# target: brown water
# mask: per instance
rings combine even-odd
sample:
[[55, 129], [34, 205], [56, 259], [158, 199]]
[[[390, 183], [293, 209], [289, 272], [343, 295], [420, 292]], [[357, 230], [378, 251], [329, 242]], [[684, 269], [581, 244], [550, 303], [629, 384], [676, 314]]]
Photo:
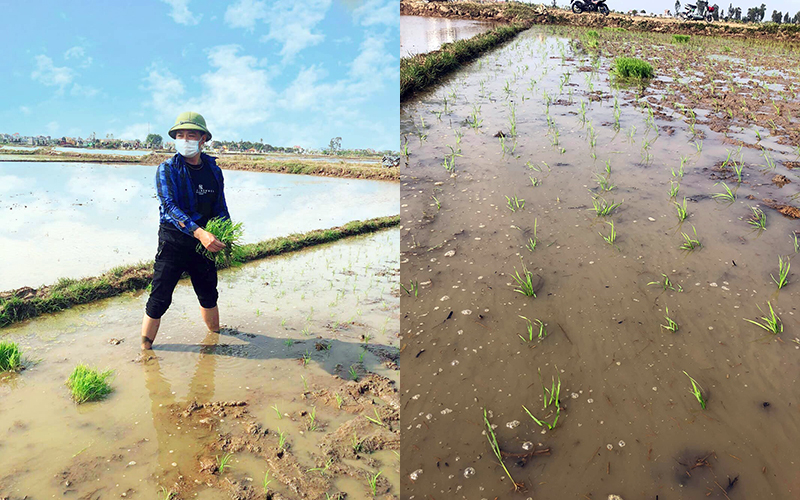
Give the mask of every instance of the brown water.
[[[361, 438], [396, 435], [388, 429], [370, 423], [363, 415], [375, 417], [372, 408], [360, 410], [348, 394], [350, 365], [364, 378], [369, 372], [398, 384], [399, 372], [385, 363], [386, 356], [396, 356], [398, 346], [399, 302], [397, 295], [398, 231], [389, 230], [242, 266], [220, 273], [220, 306], [222, 321], [235, 330], [224, 330], [222, 335], [206, 333], [197, 312], [196, 300], [188, 281], [178, 286], [157, 338], [152, 359], [138, 363], [140, 325], [146, 294], [132, 294], [76, 308], [3, 329], [3, 339], [17, 342], [32, 365], [19, 374], [0, 380], [0, 472], [0, 497], [23, 498], [157, 498], [161, 487], [182, 493], [180, 498], [231, 498], [231, 492], [222, 488], [228, 480], [260, 490], [265, 471], [276, 477], [269, 489], [293, 498], [289, 483], [321, 464], [320, 443], [329, 442], [339, 429], [354, 427]], [[275, 440], [278, 429], [285, 433], [294, 465], [264, 459], [256, 450], [233, 452], [232, 468], [218, 476], [200, 473], [200, 462], [225, 454], [215, 446], [221, 434], [235, 436], [253, 422], [272, 432], [261, 440]], [[362, 455], [362, 460], [349, 465], [352, 475], [332, 473], [317, 476], [329, 494], [342, 490], [351, 498], [370, 498], [366, 477], [382, 470], [380, 486], [395, 494], [399, 484], [399, 457], [390, 447]], [[114, 370], [113, 393], [104, 401], [76, 406], [63, 382], [79, 362]], [[248, 415], [237, 417], [234, 408], [226, 415], [197, 421], [179, 415], [192, 402], [245, 401]], [[341, 409], [320, 396], [325, 390], [345, 396]], [[312, 432], [307, 428], [308, 414], [315, 407], [320, 429]], [[382, 411], [387, 405], [382, 398], [366, 393]], [[315, 343], [328, 341], [329, 350], [316, 350]], [[124, 340], [119, 344], [108, 343], [113, 338]], [[321, 492], [308, 498], [326, 498]], [[209, 488], [206, 481], [220, 481]]]
[[439, 49], [444, 44], [471, 37], [490, 30], [502, 24], [488, 21], [450, 19], [416, 16], [404, 16], [400, 16], [400, 51], [402, 58]]
[[[419, 283], [419, 294], [402, 296], [402, 496], [409, 499], [576, 498], [604, 499], [614, 493], [626, 499], [763, 498], [787, 499], [800, 497], [800, 403], [797, 386], [800, 363], [800, 295], [795, 270], [780, 292], [769, 276], [778, 274], [778, 255], [796, 260], [790, 233], [800, 226], [760, 203], [761, 198], [797, 199], [798, 176], [784, 165], [797, 156], [774, 142], [766, 144], [777, 170], [769, 171], [758, 149], [743, 148], [744, 176], [733, 203], [720, 203], [709, 196], [724, 190], [710, 174], [733, 147], [703, 124], [695, 126], [705, 137], [694, 139], [687, 124], [666, 108], [652, 119], [636, 102], [638, 93], [610, 87], [608, 57], [594, 57], [570, 43], [583, 30], [532, 28], [512, 42], [465, 67], [436, 88], [401, 107], [401, 131], [411, 153], [401, 179], [401, 281]], [[522, 407], [551, 424], [557, 414], [553, 403], [543, 410], [543, 386], [558, 376], [561, 382], [559, 419], [554, 429], [542, 430]], [[774, 339], [743, 319], [758, 319], [769, 301], [783, 322], [785, 330]], [[510, 474], [525, 490], [516, 493], [486, 438], [485, 408], [502, 451]], [[518, 294], [512, 275], [523, 272], [523, 264], [532, 274], [537, 297]], [[681, 224], [669, 192], [671, 179], [680, 182], [679, 201], [686, 195], [689, 218]], [[623, 204], [608, 217], [598, 217], [592, 209], [592, 194]], [[746, 223], [753, 205], [766, 211], [767, 229], [761, 232]], [[621, 34], [630, 44], [668, 44], [667, 37]], [[694, 238], [694, 227], [702, 246], [692, 251], [680, 250], [684, 232]], [[702, 410], [684, 370], [700, 384], [708, 405]], [[616, 188], [601, 193], [595, 174], [605, 175]], [[769, 181], [774, 174], [786, 175], [793, 182], [780, 189]], [[665, 309], [680, 328], [674, 333], [663, 329]], [[618, 235], [613, 247], [600, 237], [609, 233], [612, 220]], [[677, 290], [647, 284], [662, 279], [664, 272]], [[524, 199], [523, 209], [510, 211], [507, 197]], [[532, 342], [520, 315], [534, 322]], [[548, 336], [539, 341], [537, 318], [543, 322]], [[550, 454], [518, 458], [537, 449], [550, 449]], [[516, 118], [516, 138], [511, 135], [512, 108]], [[619, 131], [615, 125], [615, 97], [619, 108]], [[495, 132], [505, 132], [505, 151]], [[538, 241], [533, 252], [525, 246], [534, 238]]]

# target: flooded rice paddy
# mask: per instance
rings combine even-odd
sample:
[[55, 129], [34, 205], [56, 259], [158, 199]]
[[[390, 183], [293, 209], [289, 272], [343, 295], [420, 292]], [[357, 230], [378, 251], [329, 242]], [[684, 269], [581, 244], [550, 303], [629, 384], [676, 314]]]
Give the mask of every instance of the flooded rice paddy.
[[400, 51], [402, 57], [406, 57], [429, 52], [439, 49], [443, 44], [465, 39], [490, 30], [500, 25], [500, 23], [486, 21], [451, 19], [416, 16], [401, 16], [400, 29], [401, 38]]
[[[146, 294], [129, 294], [4, 328], [3, 339], [18, 342], [30, 366], [18, 375], [5, 375], [0, 382], [0, 450], [0, 498], [161, 498], [246, 499], [265, 498], [265, 475], [268, 471], [270, 498], [373, 498], [370, 479], [375, 477], [375, 497], [397, 498], [399, 483], [398, 347], [399, 301], [397, 285], [399, 233], [394, 229], [272, 258], [220, 273], [221, 334], [207, 334], [198, 314], [196, 299], [188, 281], [180, 282], [151, 354], [139, 357], [139, 331]], [[114, 370], [113, 393], [104, 401], [75, 406], [63, 382], [79, 362]], [[218, 458], [230, 454], [230, 466], [219, 471]]]
[[[402, 296], [402, 496], [409, 499], [576, 498], [763, 498], [786, 499], [800, 496], [800, 459], [795, 444], [800, 438], [800, 400], [797, 389], [800, 360], [800, 284], [793, 268], [781, 289], [779, 262], [797, 262], [799, 226], [790, 207], [798, 205], [799, 53], [790, 47], [694, 37], [689, 45], [677, 45], [666, 35], [602, 31], [594, 38], [581, 29], [533, 27], [507, 45], [471, 63], [431, 91], [402, 106], [401, 138], [410, 153], [401, 178], [401, 283], [411, 291]], [[609, 72], [614, 56], [635, 55], [654, 63], [656, 78], [647, 86], [621, 86]], [[765, 324], [772, 307], [783, 330], [774, 335], [747, 320]]]
[[[16, 255], [25, 256], [24, 266], [15, 259], [3, 259], [0, 265], [0, 290], [51, 283], [61, 277], [75, 278], [99, 274], [113, 267], [152, 259], [155, 253], [158, 223], [158, 203], [154, 187], [155, 166], [100, 165], [68, 163], [2, 162], [0, 166], [0, 211], [3, 215], [5, 229], [0, 238], [0, 247], [13, 250]], [[245, 243], [344, 224], [352, 220], [396, 214], [399, 195], [397, 185], [389, 182], [236, 171], [224, 172], [226, 198], [232, 218], [245, 224]]]

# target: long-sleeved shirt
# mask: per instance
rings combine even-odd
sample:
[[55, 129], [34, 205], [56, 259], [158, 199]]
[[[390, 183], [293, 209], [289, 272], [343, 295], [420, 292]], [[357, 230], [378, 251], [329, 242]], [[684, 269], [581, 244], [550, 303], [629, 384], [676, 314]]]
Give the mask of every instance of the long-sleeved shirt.
[[[160, 201], [160, 224], [170, 224], [187, 235], [192, 236], [195, 230], [200, 227], [196, 222], [203, 217], [198, 211], [197, 201], [188, 167], [182, 155], [177, 154], [165, 162], [159, 165], [156, 175], [156, 188], [158, 197]], [[211, 169], [218, 183], [218, 195], [213, 207], [213, 217], [230, 218], [224, 194], [224, 188], [222, 171], [217, 165], [214, 157], [202, 153], [202, 159]]]

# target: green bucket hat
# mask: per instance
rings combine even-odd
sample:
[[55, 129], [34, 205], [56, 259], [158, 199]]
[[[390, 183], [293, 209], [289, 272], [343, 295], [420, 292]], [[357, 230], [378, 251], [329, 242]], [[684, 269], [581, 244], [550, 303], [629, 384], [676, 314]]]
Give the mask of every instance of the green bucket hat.
[[198, 130], [207, 134], [210, 141], [212, 135], [207, 128], [205, 119], [198, 113], [189, 111], [181, 113], [176, 119], [175, 123], [169, 131], [169, 136], [175, 140], [177, 130]]

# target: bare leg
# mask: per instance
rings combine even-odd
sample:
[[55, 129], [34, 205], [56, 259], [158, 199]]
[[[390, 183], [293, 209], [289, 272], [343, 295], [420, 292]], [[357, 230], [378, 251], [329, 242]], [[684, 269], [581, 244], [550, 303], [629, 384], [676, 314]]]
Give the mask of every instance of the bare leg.
[[145, 313], [142, 324], [142, 343], [141, 345], [142, 349], [147, 350], [151, 349], [160, 325], [160, 318], [158, 319], [151, 318]]
[[219, 333], [220, 329], [219, 314], [218, 306], [211, 308], [206, 308], [200, 307], [201, 316], [207, 327], [210, 332]]

